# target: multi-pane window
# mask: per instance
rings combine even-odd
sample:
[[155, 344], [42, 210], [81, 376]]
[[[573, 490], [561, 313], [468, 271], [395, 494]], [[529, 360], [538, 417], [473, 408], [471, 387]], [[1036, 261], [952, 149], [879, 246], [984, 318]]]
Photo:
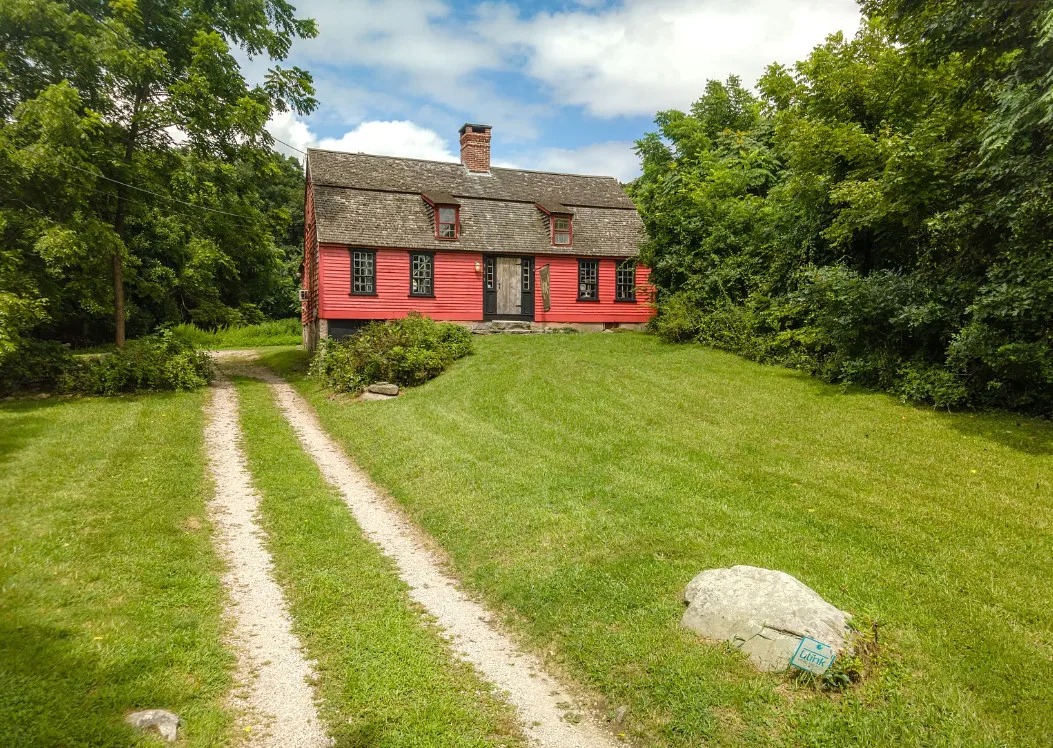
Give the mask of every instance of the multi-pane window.
[[443, 207], [441, 206], [437, 208], [437, 237], [445, 239], [457, 239], [458, 222], [457, 207]]
[[615, 301], [635, 301], [636, 282], [635, 281], [636, 269], [635, 260], [628, 259], [616, 265], [615, 278]]
[[568, 216], [552, 216], [552, 245], [562, 245], [566, 246], [571, 244], [571, 218]]
[[491, 291], [495, 289], [495, 260], [491, 257], [485, 258], [485, 284], [486, 290]]
[[531, 263], [526, 259], [522, 259], [522, 292], [527, 293], [531, 291], [532, 270]]
[[588, 260], [580, 259], [578, 262], [578, 301], [594, 301], [598, 300], [598, 278], [599, 260]]
[[372, 295], [376, 294], [376, 255], [375, 251], [359, 250], [353, 250], [352, 255], [352, 294]]
[[434, 256], [430, 253], [410, 253], [410, 294], [414, 296], [434, 296]]

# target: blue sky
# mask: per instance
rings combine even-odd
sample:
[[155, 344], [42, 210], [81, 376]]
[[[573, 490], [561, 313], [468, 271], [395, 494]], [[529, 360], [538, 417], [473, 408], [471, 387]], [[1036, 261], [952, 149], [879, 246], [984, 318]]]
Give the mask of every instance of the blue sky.
[[[639, 172], [631, 143], [651, 128], [655, 111], [670, 108], [686, 109], [700, 95], [707, 79], [737, 74], [751, 86], [769, 62], [793, 63], [832, 32], [854, 33], [860, 22], [855, 0], [574, 0], [470, 2], [451, 0], [295, 0], [300, 15], [317, 19], [320, 33], [316, 39], [298, 43], [288, 61], [313, 72], [321, 105], [310, 116], [279, 115], [269, 125], [274, 135], [298, 147], [317, 145], [333, 149], [457, 161], [457, 128], [466, 121], [493, 125], [492, 157], [494, 165], [612, 175], [627, 181]], [[257, 78], [267, 66], [265, 60], [247, 62], [248, 77]]]

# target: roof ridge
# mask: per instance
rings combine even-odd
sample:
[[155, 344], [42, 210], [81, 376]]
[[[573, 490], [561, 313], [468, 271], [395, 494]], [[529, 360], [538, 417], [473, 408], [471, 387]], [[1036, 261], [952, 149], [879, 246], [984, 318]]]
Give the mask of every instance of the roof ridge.
[[397, 156], [382, 154], [374, 154], [362, 152], [352, 152], [312, 147], [307, 147], [308, 156], [311, 151], [335, 154], [349, 156], [366, 156], [372, 158], [377, 158], [412, 161], [424, 163], [438, 164], [454, 166], [464, 166], [458, 161], [440, 161], [433, 159], [426, 159], [411, 157]]
[[[313, 181], [313, 186], [323, 188], [387, 194], [420, 196], [431, 190], [427, 188], [421, 190], [413, 190], [373, 187], [356, 187], [344, 185]], [[525, 204], [535, 205], [544, 201], [544, 197], [536, 199], [479, 196], [452, 191], [447, 193], [451, 196], [465, 200], [475, 200], [487, 202]], [[587, 208], [609, 210], [639, 211], [634, 204], [625, 206], [619, 205], [608, 205], [562, 200], [562, 204], [568, 207]]]
[[[421, 163], [437, 164], [464, 167], [460, 161], [441, 161], [433, 159], [427, 159], [360, 152], [353, 152], [313, 147], [307, 147], [308, 156], [313, 151], [354, 157], [363, 156], [374, 158], [420, 162]], [[572, 172], [559, 172], [559, 171], [492, 166], [490, 172], [496, 171], [538, 174], [546, 174], [556, 176], [565, 176], [582, 178], [611, 180], [617, 183], [622, 184], [615, 176], [599, 174], [584, 174]], [[474, 174], [467, 169], [469, 176]]]

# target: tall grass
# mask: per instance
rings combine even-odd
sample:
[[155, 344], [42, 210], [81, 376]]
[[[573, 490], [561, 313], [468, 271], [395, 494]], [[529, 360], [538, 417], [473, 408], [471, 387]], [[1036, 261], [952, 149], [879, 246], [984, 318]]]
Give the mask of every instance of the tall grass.
[[215, 331], [205, 330], [191, 324], [181, 324], [172, 328], [175, 335], [199, 348], [214, 349], [228, 349], [297, 345], [302, 341], [301, 323], [297, 317], [251, 325], [223, 327]]

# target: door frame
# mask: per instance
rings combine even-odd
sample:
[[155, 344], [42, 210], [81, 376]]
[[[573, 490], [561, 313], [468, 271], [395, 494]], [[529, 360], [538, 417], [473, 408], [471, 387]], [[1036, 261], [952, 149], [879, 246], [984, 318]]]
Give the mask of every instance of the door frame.
[[[499, 253], [488, 253], [483, 255], [482, 303], [483, 321], [535, 321], [535, 260], [534, 256]], [[529, 268], [530, 287], [522, 291], [522, 313], [517, 315], [501, 314], [496, 314], [496, 259], [500, 258], [513, 258], [519, 260], [521, 272], [525, 263]], [[487, 285], [488, 266], [491, 262], [494, 266], [494, 288], [488, 290]]]

